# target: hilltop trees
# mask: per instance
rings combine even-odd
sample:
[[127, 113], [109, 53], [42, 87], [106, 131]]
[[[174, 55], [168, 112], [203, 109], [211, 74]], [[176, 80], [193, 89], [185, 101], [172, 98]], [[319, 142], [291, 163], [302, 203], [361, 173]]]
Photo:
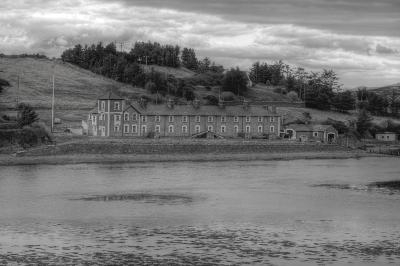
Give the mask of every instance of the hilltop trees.
[[[197, 70], [198, 66], [198, 62], [194, 49], [188, 48], [185, 47], [182, 52], [181, 60], [183, 66], [191, 70]], [[206, 65], [205, 67], [207, 67]]]
[[228, 71], [227, 71], [223, 79], [222, 86], [223, 90], [226, 91], [230, 91], [238, 95], [243, 95], [247, 90], [247, 81], [248, 81], [245, 73], [238, 68], [232, 68]]

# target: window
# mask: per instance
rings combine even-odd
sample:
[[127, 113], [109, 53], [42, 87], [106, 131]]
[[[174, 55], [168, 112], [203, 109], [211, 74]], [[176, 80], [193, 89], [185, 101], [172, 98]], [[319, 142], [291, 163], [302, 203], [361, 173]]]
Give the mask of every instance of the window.
[[92, 118], [93, 123], [97, 123], [96, 122], [97, 117], [93, 115]]
[[99, 120], [103, 120], [103, 114], [100, 114], [99, 116]]
[[221, 133], [225, 133], [226, 131], [226, 126], [222, 125], [224, 126], [221, 126]]
[[213, 126], [209, 125], [208, 127], [208, 131], [213, 132]]
[[161, 120], [159, 115], [158, 114], [155, 118], [155, 122], [160, 122], [160, 120]]
[[115, 126], [114, 129], [115, 132], [119, 132], [120, 131], [120, 127], [119, 126]]
[[234, 122], [237, 122], [235, 123], [239, 122], [239, 117], [237, 116], [234, 117]]
[[173, 133], [174, 131], [174, 126], [173, 125], [169, 125], [168, 130], [169, 133]]
[[144, 135], [147, 131], [147, 127], [148, 126], [144, 125], [142, 127], [142, 132]]
[[142, 122], [147, 122], [147, 116], [142, 116]]
[[316, 137], [318, 137], [318, 132], [313, 132], [313, 136]]
[[155, 131], [156, 133], [160, 133], [160, 125], [156, 125], [155, 127]]
[[119, 115], [115, 115], [114, 118], [115, 121], [120, 121], [121, 120], [121, 116]]
[[262, 133], [263, 131], [263, 127], [262, 126], [258, 126], [258, 133]]
[[259, 116], [258, 118], [258, 122], [262, 122], [263, 121], [263, 117]]
[[188, 123], [188, 116], [183, 116], [182, 118], [182, 122], [186, 123], [187, 121]]
[[170, 123], [174, 122], [174, 116], [169, 116], [169, 121]]
[[196, 123], [200, 123], [200, 116], [198, 115], [196, 115]]
[[133, 121], [137, 121], [138, 117], [137, 119], [138, 115], [138, 113], [137, 115], [136, 113], [132, 115], [132, 119]]
[[270, 117], [270, 122], [274, 122], [274, 117]]
[[227, 119], [226, 120], [226, 116], [221, 116], [221, 122], [224, 123], [225, 123]]
[[105, 120], [105, 114], [101, 114], [101, 118], [103, 118], [99, 120]]
[[250, 133], [251, 129], [250, 126], [246, 126], [246, 133]]
[[137, 133], [137, 125], [132, 125], [132, 133]]
[[120, 103], [118, 102], [114, 102], [114, 110], [120, 110]]
[[182, 133], [187, 133], [187, 127], [188, 126], [184, 125], [182, 127]]
[[196, 125], [195, 128], [195, 133], [200, 133], [200, 125]]
[[125, 113], [124, 116], [124, 121], [129, 121], [129, 113]]
[[104, 111], [105, 109], [105, 101], [101, 101], [101, 110]]
[[273, 133], [274, 131], [274, 126], [271, 126], [270, 128], [270, 132]]
[[239, 132], [239, 128], [236, 124], [234, 127], [234, 132], [237, 133]]
[[124, 133], [129, 133], [129, 125], [124, 125]]
[[247, 116], [246, 117], [246, 122], [250, 122], [251, 121], [251, 117]]
[[214, 118], [213, 116], [208, 116], [208, 122], [213, 122]]

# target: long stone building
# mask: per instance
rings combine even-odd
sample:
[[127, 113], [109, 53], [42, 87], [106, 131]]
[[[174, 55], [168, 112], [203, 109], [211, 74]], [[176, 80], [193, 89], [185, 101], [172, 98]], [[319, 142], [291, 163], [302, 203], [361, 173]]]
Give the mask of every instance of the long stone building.
[[192, 104], [184, 105], [176, 105], [170, 100], [165, 104], [147, 104], [143, 101], [135, 102], [130, 103], [122, 98], [112, 93], [108, 94], [98, 99], [96, 108], [90, 112], [88, 119], [88, 134], [93, 136], [114, 137], [146, 137], [150, 136], [169, 137], [224, 137], [228, 138], [243, 137], [264, 137], [273, 138], [279, 135], [281, 128], [281, 116], [276, 112], [276, 108], [272, 106], [253, 106], [246, 102], [242, 105], [228, 106], [221, 103], [217, 106], [205, 105], [201, 105], [199, 101], [195, 100]]

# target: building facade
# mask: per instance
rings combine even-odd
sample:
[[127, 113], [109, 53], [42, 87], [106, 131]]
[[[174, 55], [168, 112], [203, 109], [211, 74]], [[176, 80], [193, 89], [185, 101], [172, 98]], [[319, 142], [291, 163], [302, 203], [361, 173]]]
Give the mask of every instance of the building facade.
[[396, 133], [394, 132], [382, 132], [380, 133], [376, 133], [375, 138], [380, 141], [386, 141], [390, 142], [397, 141], [398, 137]]
[[150, 136], [169, 137], [195, 137], [207, 133], [213, 133], [212, 136], [232, 138], [237, 137], [264, 137], [273, 138], [278, 136], [281, 128], [281, 117], [273, 106], [253, 106], [246, 102], [242, 105], [230, 106], [226, 106], [221, 103], [217, 106], [201, 105], [200, 102], [195, 100], [192, 104], [184, 105], [175, 105], [171, 100], [166, 104], [154, 105], [143, 102], [135, 102], [129, 103], [122, 98], [111, 93], [99, 98], [97, 102], [97, 108], [91, 111], [88, 118], [88, 134], [93, 136], [112, 137], [146, 137]]

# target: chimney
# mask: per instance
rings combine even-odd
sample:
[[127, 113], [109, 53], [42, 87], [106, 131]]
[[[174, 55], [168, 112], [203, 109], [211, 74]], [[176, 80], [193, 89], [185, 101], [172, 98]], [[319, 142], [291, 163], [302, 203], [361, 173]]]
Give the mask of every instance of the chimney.
[[225, 107], [224, 101], [223, 100], [219, 100], [218, 105], [220, 109], [224, 109]]
[[147, 100], [146, 99], [142, 97], [142, 98], [139, 99], [139, 103], [141, 107], [145, 109], [147, 106]]
[[247, 100], [243, 100], [243, 107], [246, 111], [249, 107], [249, 102]]
[[196, 99], [195, 100], [194, 99], [192, 103], [194, 108], [197, 109], [200, 107], [200, 100]]
[[174, 105], [174, 102], [170, 97], [167, 101], [167, 107], [171, 109], [172, 109]]

